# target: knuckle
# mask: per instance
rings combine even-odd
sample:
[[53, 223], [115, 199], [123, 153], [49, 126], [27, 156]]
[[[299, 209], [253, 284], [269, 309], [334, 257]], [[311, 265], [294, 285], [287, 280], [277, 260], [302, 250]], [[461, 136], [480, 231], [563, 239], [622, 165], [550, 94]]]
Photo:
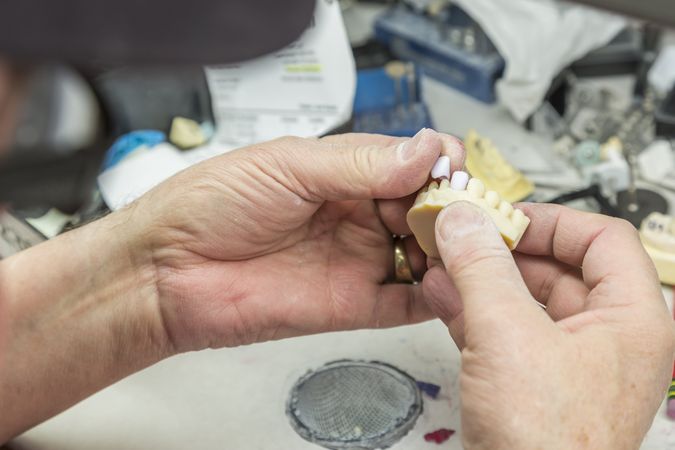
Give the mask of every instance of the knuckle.
[[639, 238], [639, 233], [637, 229], [628, 221], [624, 219], [618, 218], [613, 218], [610, 226], [612, 230], [621, 235], [630, 236], [635, 238]]
[[628, 220], [621, 218], [616, 218], [614, 219], [616, 228], [624, 232], [633, 234], [637, 232], [637, 230]]
[[284, 150], [291, 150], [296, 149], [305, 145], [308, 141], [307, 139], [296, 136], [291, 135], [288, 135], [277, 138], [269, 142], [272, 144], [272, 148], [276, 148]]
[[348, 172], [353, 174], [354, 177], [359, 180], [369, 180], [375, 175], [373, 168], [376, 167], [377, 161], [377, 155], [373, 148], [369, 146], [358, 147], [348, 152], [351, 154], [350, 167]]
[[354, 165], [356, 169], [362, 172], [366, 172], [369, 168], [373, 167], [377, 160], [376, 156], [376, 152], [374, 148], [370, 146], [360, 146], [355, 148], [352, 152]]
[[270, 186], [274, 189], [281, 187], [286, 191], [291, 192], [305, 200], [311, 200], [316, 196], [315, 187], [307, 175], [307, 169], [308, 155], [301, 154], [305, 144], [305, 139], [292, 136], [285, 136], [255, 147], [252, 151], [244, 153], [240, 169], [248, 174], [258, 182]]
[[332, 148], [337, 148], [344, 145], [348, 145], [350, 142], [355, 141], [358, 137], [357, 133], [349, 132], [351, 133], [346, 133], [334, 134], [321, 137], [316, 139], [321, 142], [327, 144]]

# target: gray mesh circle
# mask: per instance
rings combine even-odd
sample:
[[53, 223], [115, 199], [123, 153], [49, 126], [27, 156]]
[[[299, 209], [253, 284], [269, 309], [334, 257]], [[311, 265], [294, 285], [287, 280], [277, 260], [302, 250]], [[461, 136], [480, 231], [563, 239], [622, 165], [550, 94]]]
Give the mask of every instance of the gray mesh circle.
[[287, 409], [291, 424], [298, 434], [305, 439], [331, 449], [372, 449], [390, 446], [404, 436], [413, 426], [422, 409], [422, 400], [415, 380], [403, 372], [391, 366], [379, 362], [336, 361], [307, 374], [298, 380], [291, 391]]

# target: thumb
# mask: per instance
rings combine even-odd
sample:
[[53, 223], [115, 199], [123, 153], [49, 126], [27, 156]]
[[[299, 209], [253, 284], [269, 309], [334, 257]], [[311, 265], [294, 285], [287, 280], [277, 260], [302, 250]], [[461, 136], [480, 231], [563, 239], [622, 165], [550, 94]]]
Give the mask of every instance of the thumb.
[[512, 329], [514, 323], [532, 326], [532, 321], [543, 321], [545, 317], [531, 296], [509, 250], [500, 235], [494, 223], [487, 214], [478, 207], [468, 202], [456, 202], [445, 208], [437, 217], [435, 230], [438, 249], [447, 271], [462, 300], [463, 306], [465, 327], [467, 334], [473, 328], [491, 330], [501, 330], [506, 326]]
[[377, 199], [389, 199], [407, 196], [420, 188], [427, 179], [430, 169], [438, 158], [443, 147], [442, 136], [430, 129], [423, 129], [412, 138], [406, 139], [387, 139], [387, 146], [375, 144], [364, 135], [363, 144], [354, 138], [345, 144], [333, 144], [316, 140], [293, 139], [292, 146], [287, 152], [274, 152], [276, 162], [285, 178], [291, 178], [293, 189], [299, 189], [298, 194], [311, 201], [331, 201]]

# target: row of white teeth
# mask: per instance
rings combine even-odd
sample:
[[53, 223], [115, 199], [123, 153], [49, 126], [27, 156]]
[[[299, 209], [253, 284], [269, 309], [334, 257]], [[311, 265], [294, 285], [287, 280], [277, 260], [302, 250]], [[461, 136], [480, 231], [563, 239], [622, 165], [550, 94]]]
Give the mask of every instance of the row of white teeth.
[[[479, 179], [470, 177], [468, 173], [463, 171], [456, 171], [449, 177], [450, 167], [450, 161], [448, 156], [441, 156], [432, 170], [431, 175], [433, 179], [440, 179], [440, 184], [436, 181], [432, 181], [429, 185], [425, 193], [430, 195], [431, 191], [449, 189], [455, 191], [467, 191], [471, 197], [478, 199], [483, 198], [489, 207], [496, 209], [504, 216], [511, 219], [515, 225], [522, 226], [527, 222], [527, 218], [521, 210], [515, 209], [511, 203], [502, 199], [496, 191], [490, 190], [486, 191], [484, 183]], [[428, 195], [423, 195], [422, 202]], [[432, 198], [436, 196], [431, 194]]]

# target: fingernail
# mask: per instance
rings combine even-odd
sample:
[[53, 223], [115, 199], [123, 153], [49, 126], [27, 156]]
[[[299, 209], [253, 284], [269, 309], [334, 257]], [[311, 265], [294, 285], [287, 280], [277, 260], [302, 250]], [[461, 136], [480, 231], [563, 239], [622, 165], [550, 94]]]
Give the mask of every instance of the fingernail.
[[433, 132], [433, 130], [423, 128], [411, 139], [403, 143], [399, 146], [397, 150], [402, 161], [406, 161], [412, 158], [416, 153], [424, 136], [428, 133]]
[[462, 201], [452, 203], [442, 210], [439, 214], [436, 221], [439, 237], [444, 241], [449, 241], [456, 240], [480, 230], [486, 225], [486, 216], [481, 212], [479, 208], [468, 202]]

